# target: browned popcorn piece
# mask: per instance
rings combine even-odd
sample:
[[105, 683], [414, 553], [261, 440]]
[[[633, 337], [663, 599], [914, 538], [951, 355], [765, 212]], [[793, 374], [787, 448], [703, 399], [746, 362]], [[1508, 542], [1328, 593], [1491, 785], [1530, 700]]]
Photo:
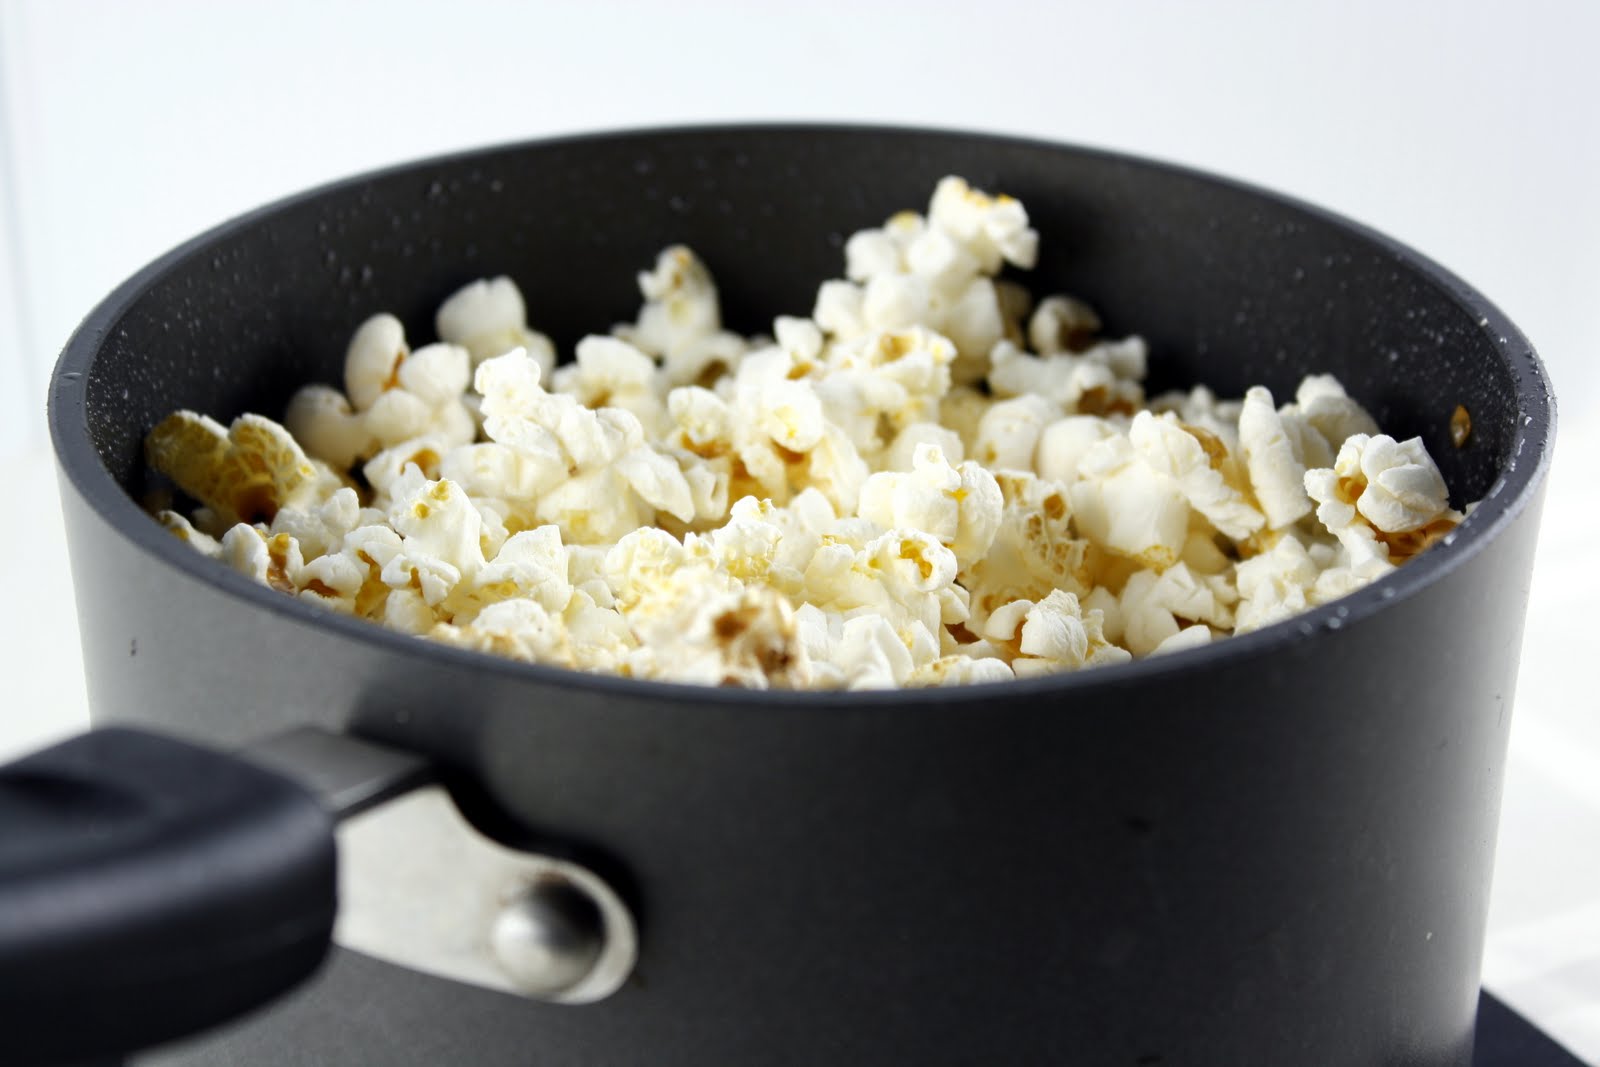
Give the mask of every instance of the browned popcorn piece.
[[227, 431], [212, 419], [186, 410], [175, 413], [156, 426], [145, 439], [148, 463], [215, 514], [218, 525], [225, 529], [239, 523], [271, 522], [279, 510], [296, 492], [317, 480], [318, 471], [286, 429], [260, 415], [241, 415]]

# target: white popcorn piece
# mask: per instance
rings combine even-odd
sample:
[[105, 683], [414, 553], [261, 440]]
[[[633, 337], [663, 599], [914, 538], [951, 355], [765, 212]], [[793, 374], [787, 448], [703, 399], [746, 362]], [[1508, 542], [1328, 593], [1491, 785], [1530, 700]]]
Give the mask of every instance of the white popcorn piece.
[[[1080, 353], [1091, 347], [1095, 336], [1103, 326], [1098, 315], [1087, 303], [1072, 297], [1055, 295], [1041, 300], [1028, 322], [1027, 337], [1033, 351], [1043, 356], [1053, 355], [1065, 352]], [[1142, 372], [1127, 377], [1143, 378]]]
[[855, 514], [860, 491], [871, 471], [855, 446], [843, 432], [830, 424], [815, 447], [806, 453], [804, 466], [793, 472], [793, 484], [799, 488], [813, 488], [819, 491], [840, 515]]
[[[380, 619], [385, 627], [414, 636], [428, 636], [437, 637], [436, 629], [440, 624], [440, 620], [422, 593], [410, 588], [392, 590], [382, 602]], [[489, 646], [478, 646], [485, 651], [494, 651], [498, 654], [512, 654]]]
[[[735, 503], [726, 524], [707, 535], [688, 535], [685, 539], [685, 550], [692, 556], [711, 559], [720, 573], [744, 584], [771, 584], [779, 576], [774, 574], [777, 551], [783, 536], [783, 528], [771, 520], [777, 509], [768, 501], [746, 497]], [[797, 574], [782, 584], [794, 585]]]
[[303, 600], [346, 613], [357, 613], [360, 596], [369, 579], [369, 571], [359, 560], [342, 552], [319, 556], [306, 562], [301, 572], [303, 584], [299, 595]]
[[990, 406], [979, 421], [973, 452], [973, 458], [991, 469], [1034, 472], [1035, 468], [1035, 452], [1045, 427], [1060, 415], [1059, 407], [1036, 395], [1025, 395], [1001, 401]]
[[1018, 678], [1126, 661], [1130, 654], [1108, 641], [1102, 629], [1103, 614], [1094, 608], [1085, 611], [1077, 595], [1057, 588], [1037, 602], [1020, 598], [993, 610], [980, 631], [1004, 655], [1009, 656], [1011, 669]]
[[1346, 440], [1340, 450], [1334, 469], [1341, 479], [1353, 479], [1358, 469], [1364, 485], [1356, 501], [1357, 510], [1379, 530], [1389, 533], [1414, 531], [1448, 512], [1448, 493], [1442, 477], [1418, 437], [1400, 443], [1385, 435], [1370, 437], [1359, 433]]
[[904, 258], [906, 268], [946, 298], [958, 295], [983, 270], [980, 261], [957, 237], [941, 227], [926, 227], [906, 244]]
[[405, 338], [403, 325], [392, 314], [380, 313], [365, 320], [352, 337], [346, 352], [344, 367], [345, 391], [355, 412], [365, 412], [385, 391], [396, 386], [398, 367], [411, 352]]
[[1093, 609], [1085, 611], [1075, 594], [1058, 589], [1029, 608], [1018, 634], [1018, 645], [1021, 655], [1012, 661], [1012, 667], [1018, 678], [1051, 671], [1075, 670], [1098, 665], [1125, 662], [1132, 658], [1127, 651], [1110, 643], [1104, 636], [1101, 613]]
[[870, 331], [892, 331], [903, 330], [930, 320], [932, 309], [932, 299], [926, 283], [916, 275], [880, 274], [867, 281], [862, 289], [861, 310], [861, 322]]
[[883, 471], [872, 475], [862, 484], [858, 505], [859, 514], [884, 528], [926, 531], [951, 550], [962, 567], [986, 556], [998, 531], [1004, 504], [1000, 489], [993, 475], [976, 462], [968, 461], [952, 468], [936, 444], [923, 444], [915, 450], [912, 472]]
[[645, 301], [635, 324], [616, 327], [613, 332], [650, 355], [661, 358], [663, 375], [670, 386], [694, 384], [718, 368], [732, 369], [740, 362], [746, 346], [742, 338], [721, 329], [720, 301], [711, 273], [692, 251], [681, 245], [662, 250], [652, 270], [638, 274], [638, 284]]
[[454, 344], [436, 343], [417, 349], [399, 363], [397, 374], [399, 387], [434, 408], [459, 400], [471, 381], [471, 363], [467, 349]]
[[899, 274], [906, 269], [903, 248], [890, 233], [884, 230], [863, 230], [852, 235], [845, 243], [846, 277], [853, 282], [863, 283], [876, 276]]
[[1176, 563], [1187, 536], [1190, 509], [1187, 500], [1172, 479], [1141, 462], [1127, 437], [1108, 438], [1090, 448], [1080, 463], [1080, 479], [1065, 489], [1078, 528], [1088, 539], [1107, 550], [1159, 570]]
[[[391, 526], [402, 538], [402, 552], [410, 561], [436, 561], [447, 565], [458, 576], [472, 577], [484, 564], [481, 537], [482, 519], [462, 488], [447, 480], [429, 480], [419, 475], [414, 467], [401, 475], [394, 486], [389, 517]], [[437, 598], [429, 597], [430, 603], [437, 603]], [[436, 575], [446, 572], [434, 570]]]
[[[441, 441], [429, 444], [443, 452], [436, 464], [437, 476], [460, 485], [469, 495], [515, 501], [533, 499], [563, 481], [568, 475], [567, 465], [553, 436], [549, 435], [544, 447], [535, 449], [518, 449], [493, 441], [448, 448]], [[376, 488], [386, 487], [393, 479], [388, 476], [375, 477], [370, 470], [367, 474], [368, 481]], [[430, 468], [419, 464], [425, 472]]]
[[968, 455], [976, 440], [978, 428], [983, 415], [994, 402], [993, 398], [970, 386], [955, 386], [940, 400], [938, 418], [939, 424], [958, 435]]
[[1131, 414], [1144, 400], [1138, 376], [1119, 376], [1114, 359], [1143, 364], [1144, 344], [1138, 337], [1121, 342], [1100, 344], [1081, 355], [1066, 352], [1043, 356], [1030, 355], [1009, 341], [997, 343], [991, 350], [987, 381], [992, 391], [1000, 397], [1036, 395], [1058, 405], [1063, 413], [1101, 415], [1115, 413]]
[[1239, 601], [1236, 610], [1234, 633], [1245, 633], [1287, 619], [1308, 609], [1315, 604], [1311, 594], [1321, 571], [1300, 540], [1292, 534], [1285, 534], [1267, 551], [1239, 563], [1235, 572]]
[[1213, 631], [1205, 625], [1192, 625], [1183, 628], [1159, 643], [1149, 654], [1153, 656], [1166, 654], [1205, 646], [1213, 641]]
[[219, 541], [194, 527], [187, 518], [175, 511], [165, 509], [157, 512], [156, 517], [165, 529], [208, 558], [221, 559], [223, 550]]
[[360, 524], [360, 504], [356, 491], [349, 487], [340, 487], [321, 502], [309, 507], [280, 509], [270, 524], [270, 534], [286, 534], [293, 538], [307, 556], [313, 558], [338, 550], [347, 535]]
[[728, 404], [714, 393], [701, 387], [690, 386], [673, 389], [667, 396], [668, 411], [681, 437], [677, 444], [702, 457], [727, 454], [734, 449], [735, 423]]
[[850, 339], [868, 332], [864, 312], [864, 288], [847, 281], [835, 280], [822, 283], [818, 291], [811, 317], [824, 333], [839, 339]]
[[347, 469], [376, 450], [377, 441], [363, 418], [354, 411], [345, 396], [337, 390], [324, 385], [310, 385], [299, 389], [291, 399], [284, 416], [284, 427], [309, 455], [326, 462], [336, 469]]
[[1084, 612], [1095, 611], [1100, 613], [1102, 634], [1107, 642], [1120, 647], [1123, 641], [1124, 621], [1119, 597], [1109, 589], [1101, 585], [1096, 585], [1087, 595], [1080, 598], [1080, 605]]
[[904, 684], [916, 665], [910, 651], [887, 619], [877, 614], [861, 614], [843, 621], [839, 638], [829, 649], [830, 659], [840, 669], [848, 689], [893, 688]]
[[1209, 389], [1198, 385], [1185, 392], [1170, 392], [1150, 399], [1148, 406], [1155, 413], [1173, 412], [1185, 424], [1203, 429], [1218, 438], [1230, 454], [1240, 454], [1238, 428], [1243, 400], [1221, 400]]
[[575, 588], [562, 617], [570, 642], [574, 667], [589, 672], [621, 673], [627, 669], [627, 660], [638, 644], [626, 620], [602, 599], [593, 597], [587, 584]]
[[[1205, 516], [1220, 532], [1236, 540], [1243, 540], [1261, 528], [1265, 521], [1261, 513], [1248, 503], [1237, 489], [1227, 483], [1220, 471], [1225, 455], [1209, 454], [1200, 436], [1204, 431], [1188, 430], [1170, 413], [1159, 416], [1143, 410], [1133, 418], [1128, 434], [1135, 451], [1150, 468], [1172, 479], [1191, 507]], [[1215, 450], [1224, 447], [1216, 441]]]
[[906, 676], [904, 683], [907, 687], [970, 685], [1011, 680], [1016, 676], [1010, 666], [1003, 660], [993, 657], [973, 657], [961, 654], [950, 654], [913, 668]]
[[617, 471], [602, 467], [575, 475], [540, 496], [535, 505], [534, 513], [538, 523], [559, 525], [565, 539], [576, 544], [600, 545], [614, 542], [624, 535], [644, 524], [650, 515], [640, 507], [641, 502]]
[[220, 540], [220, 559], [233, 569], [256, 581], [280, 592], [295, 593], [299, 591], [304, 561], [298, 545], [289, 534], [268, 535], [252, 525], [239, 523], [229, 529]]
[[1040, 477], [1066, 486], [1080, 479], [1080, 464], [1092, 448], [1100, 442], [1119, 435], [1120, 431], [1112, 422], [1098, 416], [1086, 415], [1073, 415], [1054, 420], [1042, 430], [1035, 452], [1035, 467]]
[[[467, 593], [473, 600], [484, 604], [518, 598], [533, 599], [549, 612], [558, 613], [564, 611], [574, 591], [568, 579], [568, 560], [558, 528], [548, 525], [510, 535], [493, 558], [485, 563], [472, 575]], [[450, 610], [459, 617], [463, 612], [451, 603]]]
[[1295, 408], [1335, 451], [1339, 449], [1347, 438], [1360, 434], [1374, 437], [1380, 433], [1377, 423], [1359, 403], [1348, 396], [1339, 381], [1332, 375], [1311, 375], [1303, 379], [1296, 393]]
[[1217, 585], [1195, 576], [1180, 562], [1160, 573], [1148, 570], [1137, 572], [1128, 579], [1120, 596], [1124, 646], [1136, 656], [1147, 655], [1182, 629], [1196, 623], [1206, 623], [1225, 630], [1233, 629], [1231, 597]]
[[996, 273], [1004, 261], [1023, 268], [1030, 268], [1036, 263], [1038, 234], [1028, 226], [1027, 213], [1020, 201], [1005, 195], [991, 196], [973, 188], [959, 177], [949, 176], [941, 180], [936, 187], [928, 211], [929, 223], [951, 234], [977, 260], [984, 273]]
[[1007, 322], [996, 285], [990, 278], [980, 277], [971, 280], [942, 310], [939, 320], [939, 331], [956, 346], [958, 358], [951, 371], [955, 381], [965, 384], [979, 380], [988, 372], [990, 351], [1007, 336]]
[[912, 422], [903, 427], [897, 434], [881, 458], [883, 470], [908, 471], [913, 469], [915, 455], [921, 445], [933, 445], [946, 457], [948, 462], [958, 464], [962, 462], [965, 450], [959, 435], [935, 422]]
[[1274, 406], [1271, 394], [1265, 387], [1256, 386], [1247, 391], [1239, 420], [1239, 438], [1251, 484], [1269, 526], [1273, 529], [1285, 528], [1312, 511], [1312, 503], [1306, 492], [1304, 481], [1306, 468], [1296, 457], [1281, 416]]
[[1019, 600], [1039, 601], [1058, 588], [1078, 593], [1087, 591], [1085, 560], [1090, 543], [1074, 535], [1064, 487], [1022, 472], [1003, 472], [996, 477], [1003, 503], [999, 527], [987, 552], [964, 567], [960, 580], [971, 596], [970, 607], [978, 634], [990, 613], [1006, 603]]
[[673, 574], [683, 567], [687, 557], [685, 548], [675, 537], [662, 530], [644, 527], [625, 534], [603, 555], [599, 575], [604, 578], [619, 607], [626, 610], [636, 606], [654, 590], [666, 585]]
[[632, 620], [638, 645], [627, 661], [634, 676], [707, 685], [734, 685], [749, 688], [794, 688], [806, 684], [810, 671], [805, 646], [800, 640], [794, 611], [785, 598], [769, 589], [750, 587], [739, 589], [712, 588], [665, 602], [655, 614], [634, 613]]
[[757, 405], [755, 420], [761, 431], [771, 438], [773, 443], [791, 452], [802, 453], [814, 448], [822, 438], [826, 425], [820, 400], [814, 390], [801, 382], [784, 380], [772, 383], [762, 392]]
[[1391, 437], [1356, 434], [1345, 441], [1332, 468], [1308, 470], [1303, 483], [1309, 496], [1317, 501], [1317, 520], [1338, 539], [1344, 554], [1339, 566], [1352, 572], [1350, 580], [1332, 572], [1319, 579], [1319, 596], [1327, 600], [1350, 590], [1352, 581], [1369, 581], [1445, 536], [1464, 516], [1450, 508], [1444, 481], [1418, 438], [1398, 443]]
[[462, 626], [442, 623], [432, 627], [428, 633], [433, 639], [457, 646], [529, 662], [574, 666], [571, 643], [561, 616], [552, 613], [533, 599], [520, 598], [501, 601], [487, 606], [470, 622]]
[[657, 432], [665, 409], [662, 397], [662, 377], [654, 361], [646, 354], [627, 342], [614, 337], [591, 335], [579, 340], [575, 352], [575, 362], [557, 369], [552, 378], [553, 390], [573, 396], [587, 408], [618, 407], [630, 412], [651, 432]]
[[444, 456], [452, 451], [448, 442], [441, 437], [428, 435], [407, 441], [378, 453], [362, 467], [362, 473], [368, 484], [380, 494], [387, 494], [408, 467], [415, 467], [423, 476], [439, 477]]
[[421, 398], [407, 390], [395, 388], [381, 394], [364, 416], [364, 427], [382, 448], [391, 448], [427, 435], [436, 435], [450, 445], [471, 443], [476, 434], [476, 423], [463, 405], [453, 402], [433, 408]]
[[510, 278], [502, 276], [470, 283], [453, 294], [438, 309], [435, 320], [436, 331], [441, 341], [460, 346], [467, 350], [474, 366], [517, 348], [525, 350], [548, 378], [555, 365], [555, 347], [545, 335], [529, 329], [526, 318], [526, 306], [521, 291]]
[[688, 481], [676, 461], [642, 444], [629, 450], [614, 461], [613, 466], [632, 490], [650, 507], [673, 516], [683, 523], [695, 519], [696, 503]]
[[792, 370], [798, 370], [800, 376], [804, 376], [821, 357], [824, 343], [823, 332], [816, 323], [808, 319], [780, 315], [774, 321], [774, 335], [778, 347], [790, 356]]

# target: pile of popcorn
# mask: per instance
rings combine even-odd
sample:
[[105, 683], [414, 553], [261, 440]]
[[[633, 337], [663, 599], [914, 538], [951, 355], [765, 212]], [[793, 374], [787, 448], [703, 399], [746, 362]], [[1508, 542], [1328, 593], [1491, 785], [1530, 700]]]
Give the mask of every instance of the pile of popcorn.
[[437, 311], [438, 342], [412, 349], [397, 318], [379, 313], [355, 331], [344, 366], [344, 388], [308, 385], [292, 399], [282, 424], [248, 413], [227, 427], [189, 410], [174, 413], [148, 435], [147, 458], [199, 507], [158, 518], [197, 550], [302, 601], [450, 644], [566, 668], [688, 683], [784, 688], [862, 688], [1000, 681], [1188, 648], [1274, 623], [1370, 583], [1447, 533], [1462, 518], [1420, 440], [1394, 441], [1331, 376], [1308, 376], [1286, 404], [1260, 386], [1228, 401], [1203, 388], [1145, 399], [1146, 346], [1139, 338], [1101, 339], [1095, 311], [1069, 295], [1033, 300], [999, 271], [1033, 266], [1038, 242], [1022, 204], [949, 177], [938, 184], [926, 216], [905, 211], [847, 241], [846, 278], [822, 283], [811, 318], [778, 317], [770, 339], [723, 330], [714, 280], [689, 248], [669, 247], [638, 281], [645, 301], [636, 321], [578, 342], [574, 361], [557, 368], [552, 342], [527, 324], [523, 297], [509, 278], [475, 282]]

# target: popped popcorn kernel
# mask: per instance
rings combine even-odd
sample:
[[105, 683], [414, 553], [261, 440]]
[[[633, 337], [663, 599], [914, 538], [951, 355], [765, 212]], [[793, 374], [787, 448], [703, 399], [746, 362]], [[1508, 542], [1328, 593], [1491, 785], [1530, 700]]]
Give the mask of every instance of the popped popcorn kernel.
[[395, 315], [370, 315], [349, 338], [339, 385], [307, 384], [294, 393], [280, 423], [249, 413], [227, 426], [196, 412], [176, 411], [146, 435], [146, 460], [195, 506], [157, 512], [158, 522], [199, 553], [317, 610], [338, 612], [457, 647], [565, 669], [703, 685], [846, 690], [971, 684], [1031, 678], [1181, 651], [1278, 623], [1365, 586], [1442, 540], [1463, 520], [1420, 439], [1394, 440], [1332, 375], [1308, 375], [1282, 406], [1263, 385], [1226, 399], [1202, 385], [1146, 399], [1147, 346], [1140, 336], [1111, 337], [1095, 308], [1071, 295], [1032, 296], [1010, 273], [1034, 266], [1040, 240], [1019, 200], [944, 178], [923, 212], [902, 211], [844, 241], [843, 277], [821, 281], [809, 316], [777, 315], [769, 336], [746, 337], [725, 328], [713, 271], [686, 245], [667, 247], [636, 277], [641, 303], [634, 319], [582, 338], [559, 368], [553, 343], [530, 325], [523, 293], [509, 276], [474, 281], [448, 296], [434, 316], [438, 340], [413, 348]]
[[520, 347], [538, 364], [547, 377], [555, 365], [555, 348], [546, 336], [528, 328], [524, 299], [514, 281], [503, 276], [470, 283], [449, 297], [439, 308], [435, 318], [435, 329], [440, 340], [466, 349], [474, 365]]
[[213, 420], [189, 411], [178, 411], [159, 424], [145, 437], [147, 463], [212, 512], [223, 530], [242, 522], [271, 521], [279, 510], [332, 483], [338, 485], [337, 477], [316, 468], [292, 436], [280, 425], [255, 414], [242, 415], [226, 430]]

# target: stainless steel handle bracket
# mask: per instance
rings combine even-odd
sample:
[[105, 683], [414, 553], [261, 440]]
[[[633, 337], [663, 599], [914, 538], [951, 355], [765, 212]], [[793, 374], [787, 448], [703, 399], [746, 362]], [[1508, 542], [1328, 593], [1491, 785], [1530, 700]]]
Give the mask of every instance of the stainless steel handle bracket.
[[338, 830], [340, 910], [334, 937], [340, 945], [401, 966], [482, 987], [559, 1003], [586, 1004], [609, 997], [625, 983], [637, 960], [638, 938], [632, 912], [608, 883], [586, 867], [564, 859], [508, 848], [482, 835], [467, 822], [420, 756], [308, 727], [260, 743], [241, 753], [299, 780], [342, 820]]

